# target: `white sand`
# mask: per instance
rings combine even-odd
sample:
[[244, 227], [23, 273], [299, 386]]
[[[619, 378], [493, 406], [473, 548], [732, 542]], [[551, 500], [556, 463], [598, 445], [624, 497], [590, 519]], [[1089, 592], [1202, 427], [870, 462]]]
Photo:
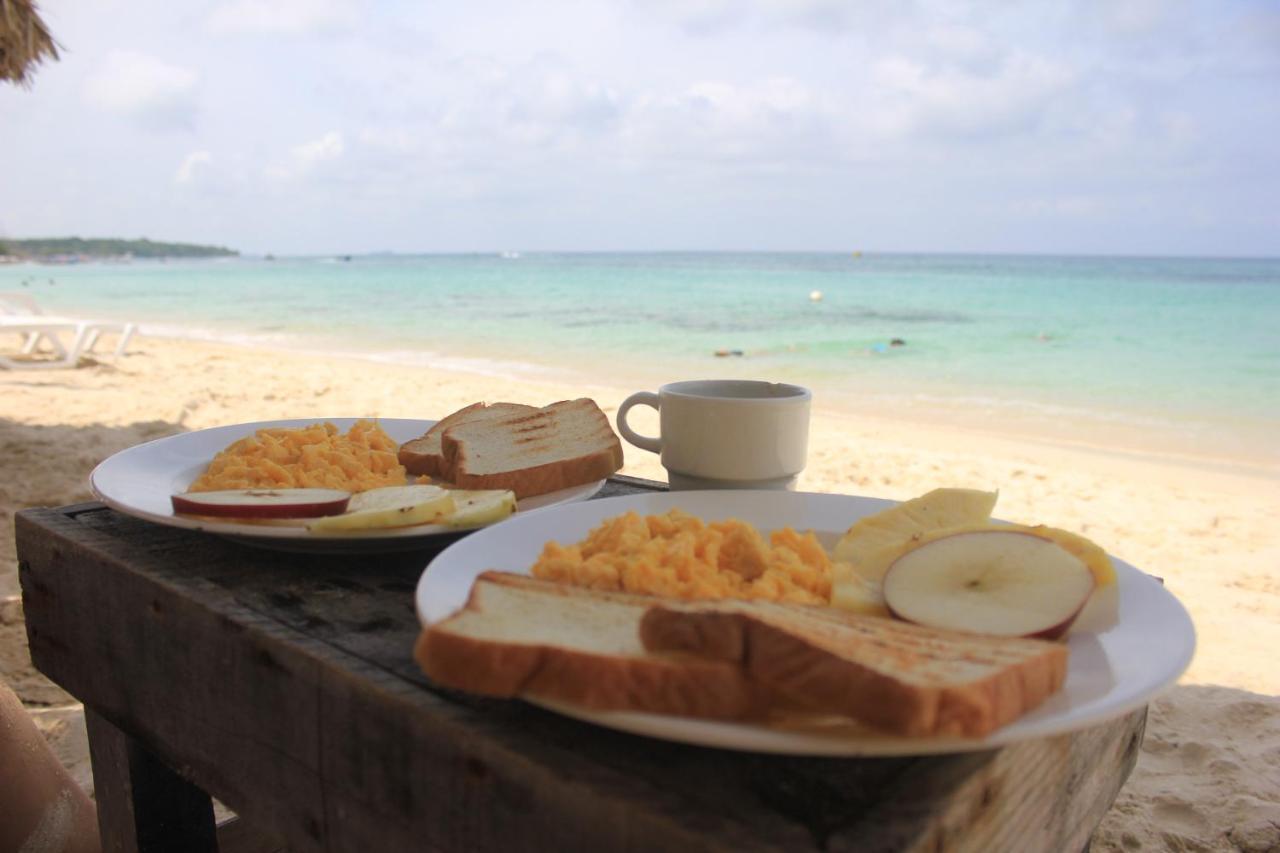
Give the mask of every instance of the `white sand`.
[[[1094, 841], [1094, 850], [1174, 849], [1267, 850], [1280, 845], [1280, 671], [1274, 660], [1280, 645], [1280, 479], [1261, 459], [1253, 474], [1105, 447], [1083, 448], [830, 410], [816, 399], [809, 460], [800, 488], [904, 499], [943, 485], [1001, 490], [997, 514], [1010, 520], [1050, 524], [1086, 534], [1112, 553], [1163, 579], [1191, 612], [1199, 634], [1199, 653], [1179, 686], [1153, 705], [1140, 764]], [[41, 372], [0, 372], [0, 516], [10, 528], [13, 511], [28, 506], [64, 504], [90, 498], [86, 476], [97, 462], [116, 451], [162, 435], [211, 426], [286, 417], [371, 416], [433, 418], [480, 399], [542, 404], [567, 397], [592, 396], [610, 414], [633, 388], [545, 383], [358, 361], [143, 337], [120, 364]], [[33, 707], [72, 704], [69, 699], [29, 670], [18, 607], [0, 604], [0, 675]], [[0, 538], [0, 599], [18, 594], [12, 534]], [[627, 474], [665, 479], [655, 456], [627, 445]], [[82, 747], [58, 746], [73, 766], [87, 759]], [[640, 407], [638, 429], [656, 431]], [[79, 727], [55, 727], [82, 742]]]

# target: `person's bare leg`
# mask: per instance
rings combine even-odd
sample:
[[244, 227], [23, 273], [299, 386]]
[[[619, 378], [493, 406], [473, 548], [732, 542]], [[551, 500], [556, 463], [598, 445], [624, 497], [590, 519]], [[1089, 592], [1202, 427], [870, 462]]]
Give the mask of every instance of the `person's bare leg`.
[[0, 682], [0, 850], [21, 853], [98, 853], [101, 849], [94, 805], [61, 765], [13, 692]]

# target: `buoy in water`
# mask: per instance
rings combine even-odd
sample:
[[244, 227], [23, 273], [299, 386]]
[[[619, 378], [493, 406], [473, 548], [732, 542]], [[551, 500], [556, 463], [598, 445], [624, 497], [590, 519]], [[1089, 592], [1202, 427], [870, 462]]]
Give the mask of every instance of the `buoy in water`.
[[822, 291], [818, 290], [812, 290], [809, 295], [810, 300], [815, 302], [823, 300], [823, 295]]

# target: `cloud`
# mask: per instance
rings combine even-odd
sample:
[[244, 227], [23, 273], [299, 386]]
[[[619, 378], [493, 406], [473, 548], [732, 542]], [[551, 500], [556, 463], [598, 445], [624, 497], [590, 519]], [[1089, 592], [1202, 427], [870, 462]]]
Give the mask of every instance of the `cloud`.
[[197, 74], [189, 69], [167, 63], [155, 57], [137, 52], [116, 50], [109, 53], [105, 62], [89, 79], [84, 88], [85, 99], [95, 107], [136, 121], [144, 126], [156, 129], [184, 129], [192, 126], [197, 107]]
[[1009, 206], [1009, 211], [1017, 218], [1079, 219], [1083, 220], [1101, 215], [1106, 209], [1106, 204], [1096, 196], [1065, 193], [1060, 196], [1027, 198], [1015, 200]]
[[840, 122], [840, 107], [822, 93], [791, 77], [774, 77], [749, 86], [719, 81], [701, 81], [671, 95], [644, 97], [628, 115], [624, 134], [631, 157], [650, 162], [659, 159], [699, 162], [706, 164], [767, 165], [786, 155], [796, 155], [811, 165], [815, 158], [839, 156], [833, 145], [835, 128]]
[[893, 2], [873, 2], [851, 3], [846, 0], [651, 0], [643, 3], [636, 1], [635, 6], [672, 19], [681, 30], [693, 37], [714, 38], [745, 30], [775, 31], [780, 28], [798, 29], [828, 37], [839, 36], [860, 29], [872, 29], [896, 10]]
[[680, 26], [691, 35], [700, 36], [715, 36], [736, 28], [750, 12], [749, 6], [745, 8], [728, 0], [682, 0], [671, 4], [669, 10], [677, 15]]
[[232, 0], [216, 7], [207, 18], [207, 26], [213, 32], [219, 34], [254, 34], [301, 35], [349, 30], [359, 23], [361, 4], [347, 0], [246, 0]]
[[1109, 0], [1098, 10], [1102, 15], [1102, 19], [1111, 30], [1122, 35], [1140, 35], [1154, 32], [1165, 22], [1170, 11], [1169, 5], [1161, 0]]
[[205, 150], [198, 150], [188, 154], [180, 165], [174, 176], [174, 182], [180, 184], [190, 183], [200, 169], [212, 162], [212, 156], [210, 152]]
[[491, 174], [501, 168], [524, 170], [538, 160], [569, 158], [571, 162], [589, 150], [608, 149], [627, 106], [619, 92], [609, 85], [565, 67], [547, 56], [508, 65], [467, 57], [414, 68], [400, 78], [385, 103], [393, 106], [355, 132], [356, 156], [379, 154], [394, 158], [405, 168], [421, 168], [428, 162], [433, 173], [445, 168], [471, 168]]
[[267, 177], [279, 180], [294, 180], [312, 173], [324, 163], [338, 159], [343, 155], [345, 148], [343, 137], [338, 131], [331, 131], [319, 138], [293, 147], [285, 161], [266, 168]]
[[936, 57], [937, 61], [958, 65], [976, 73], [988, 72], [997, 67], [1002, 59], [998, 44], [977, 28], [960, 25], [940, 25], [926, 28], [922, 31], [923, 45], [921, 49], [928, 55]]
[[554, 71], [542, 74], [531, 73], [526, 80], [515, 83], [507, 97], [502, 98], [503, 115], [512, 125], [523, 126], [537, 125], [549, 130], [600, 130], [609, 127], [619, 114], [619, 95], [610, 88], [577, 79], [572, 74]]
[[404, 127], [388, 126], [369, 126], [361, 129], [357, 135], [358, 141], [363, 145], [386, 153], [398, 155], [412, 153], [418, 149], [420, 143], [414, 133]]
[[1019, 51], [1004, 57], [989, 69], [928, 63], [900, 55], [888, 56], [874, 66], [874, 82], [884, 105], [882, 128], [903, 135], [916, 133], [958, 137], [986, 137], [1024, 130], [1034, 126], [1044, 113], [1075, 81], [1074, 73], [1054, 60]]
[[850, 3], [845, 0], [774, 0], [762, 4], [769, 16], [780, 23], [798, 27], [825, 35], [840, 35], [864, 26], [868, 26], [881, 17], [883, 5], [891, 10], [894, 4], [866, 3]]

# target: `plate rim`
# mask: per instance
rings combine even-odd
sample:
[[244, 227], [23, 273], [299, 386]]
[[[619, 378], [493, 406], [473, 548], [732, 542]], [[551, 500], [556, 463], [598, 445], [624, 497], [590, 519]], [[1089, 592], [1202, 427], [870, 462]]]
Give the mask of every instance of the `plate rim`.
[[[968, 752], [999, 748], [1026, 740], [1058, 736], [1088, 728], [1133, 712], [1173, 685], [1186, 670], [1195, 654], [1196, 629], [1185, 606], [1160, 580], [1109, 554], [1117, 573], [1122, 613], [1127, 599], [1131, 608], [1164, 610], [1173, 642], [1156, 670], [1161, 676], [1137, 689], [1126, 689], [1127, 682], [1115, 681], [1085, 709], [1063, 709], [1046, 718], [1035, 719], [1038, 708], [984, 738], [897, 738], [870, 732], [866, 738], [798, 731], [751, 723], [690, 718], [630, 711], [595, 711], [535, 697], [519, 696], [522, 701], [576, 720], [630, 734], [707, 747], [774, 754], [839, 757], [906, 756]], [[747, 494], [765, 502], [778, 495], [864, 504], [865, 510], [849, 517], [848, 524], [874, 511], [875, 505], [897, 505], [897, 501], [867, 496], [808, 492], [725, 490], [701, 492], [653, 492], [609, 497], [580, 504], [548, 508], [545, 513], [582, 513], [588, 510], [597, 520], [624, 512], [633, 505], [656, 500], [673, 508], [676, 502], [696, 496], [699, 501]], [[415, 607], [421, 626], [434, 623], [425, 606], [430, 570], [459, 550], [481, 548], [488, 537], [516, 535], [518, 529], [508, 524], [505, 530], [492, 529], [447, 546], [425, 565], [415, 589]], [[1104, 637], [1116, 629], [1115, 625], [1099, 634], [1087, 633], [1080, 638], [1095, 638], [1105, 654]], [[538, 521], [544, 525], [548, 517], [544, 513]], [[1114, 702], [1101, 701], [1114, 694]], [[474, 576], [461, 600], [468, 595]], [[618, 509], [601, 513], [605, 507]]]
[[[327, 543], [338, 549], [351, 546], [386, 544], [474, 532], [477, 528], [456, 528], [443, 525], [426, 525], [338, 534], [316, 534], [301, 526], [276, 526], [212, 521], [154, 512], [123, 500], [110, 489], [103, 489], [102, 477], [115, 474], [114, 469], [129, 462], [131, 457], [153, 453], [161, 446], [175, 447], [219, 431], [227, 433], [225, 443], [266, 428], [293, 428], [327, 422], [347, 431], [356, 421], [371, 420], [380, 424], [393, 423], [408, 430], [411, 426], [420, 435], [439, 421], [430, 419], [372, 416], [318, 417], [286, 418], [226, 424], [160, 437], [119, 450], [95, 465], [89, 476], [90, 489], [96, 499], [115, 511], [156, 524], [220, 536], [236, 541], [269, 546], [305, 543], [323, 550]], [[517, 509], [517, 514], [551, 508], [561, 504], [586, 500], [598, 493], [606, 480], [594, 482], [526, 499], [535, 505]]]

